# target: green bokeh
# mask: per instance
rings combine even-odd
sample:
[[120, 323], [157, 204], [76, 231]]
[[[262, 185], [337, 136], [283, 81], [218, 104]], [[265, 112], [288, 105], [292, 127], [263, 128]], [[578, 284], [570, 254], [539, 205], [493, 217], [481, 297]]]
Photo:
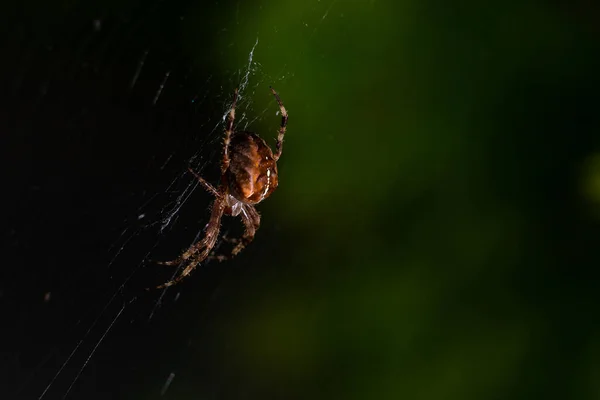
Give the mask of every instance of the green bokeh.
[[[599, 93], [598, 31], [584, 13], [534, 2], [335, 1], [329, 2], [236, 3], [209, 23], [228, 29], [214, 39], [215, 67], [228, 71], [243, 65], [258, 36], [255, 55], [266, 90], [254, 92], [257, 110], [272, 104], [265, 86], [271, 82], [281, 94], [291, 116], [280, 166], [281, 183], [277, 193], [260, 207], [265, 225], [277, 226], [278, 231], [260, 232], [257, 241], [275, 240], [280, 249], [251, 258], [243, 283], [224, 283], [238, 297], [237, 314], [224, 316], [220, 330], [225, 363], [247, 379], [248, 393], [292, 393], [299, 398], [416, 399], [600, 398], [598, 305], [598, 211]], [[202, 35], [195, 27], [205, 17], [200, 4], [190, 11], [183, 41], [192, 56]], [[262, 118], [255, 129], [274, 134], [274, 118]], [[259, 275], [252, 272], [253, 262], [268, 265]]]

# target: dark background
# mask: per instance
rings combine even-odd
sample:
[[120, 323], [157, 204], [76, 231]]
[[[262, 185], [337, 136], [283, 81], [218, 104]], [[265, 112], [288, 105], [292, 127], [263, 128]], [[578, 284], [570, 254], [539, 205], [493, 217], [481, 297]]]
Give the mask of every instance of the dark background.
[[[0, 148], [2, 180], [0, 303], [0, 397], [10, 399], [112, 399], [117, 398], [230, 399], [271, 398], [420, 399], [600, 399], [600, 317], [599, 308], [600, 222], [600, 9], [591, 2], [533, 2], [338, 1], [284, 2], [24, 2], [0, 5]], [[233, 89], [241, 87], [237, 127], [258, 132], [273, 145], [279, 119], [268, 85], [278, 90], [291, 115], [280, 168], [280, 188], [259, 207], [263, 222], [254, 242], [232, 262], [204, 262], [181, 284], [166, 291], [144, 291], [171, 278], [173, 271], [151, 261], [174, 258], [193, 241], [206, 223], [211, 199], [185, 171], [189, 164], [216, 184], [223, 124]], [[222, 230], [229, 235], [241, 234], [240, 221], [225, 217]]]

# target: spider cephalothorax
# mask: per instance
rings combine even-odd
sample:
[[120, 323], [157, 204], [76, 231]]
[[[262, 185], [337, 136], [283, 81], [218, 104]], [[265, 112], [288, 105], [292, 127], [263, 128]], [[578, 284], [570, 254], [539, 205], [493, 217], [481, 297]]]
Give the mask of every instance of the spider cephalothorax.
[[[245, 231], [241, 239], [231, 240], [235, 245], [230, 255], [234, 256], [253, 240], [256, 231], [260, 225], [260, 215], [254, 206], [269, 196], [278, 186], [277, 162], [282, 152], [282, 145], [288, 118], [288, 114], [278, 94], [270, 88], [279, 106], [282, 118], [278, 134], [275, 154], [264, 140], [254, 133], [245, 131], [234, 132], [235, 110], [239, 91], [235, 90], [233, 103], [228, 115], [228, 121], [225, 134], [221, 167], [221, 180], [217, 189], [189, 168], [189, 171], [195, 176], [205, 189], [215, 196], [210, 219], [205, 229], [205, 237], [191, 246], [180, 257], [160, 264], [175, 265], [185, 264], [182, 273], [172, 280], [157, 287], [162, 288], [174, 285], [190, 274], [197, 265], [208, 257], [218, 238], [222, 215], [241, 216]], [[221, 260], [227, 256], [216, 256]]]

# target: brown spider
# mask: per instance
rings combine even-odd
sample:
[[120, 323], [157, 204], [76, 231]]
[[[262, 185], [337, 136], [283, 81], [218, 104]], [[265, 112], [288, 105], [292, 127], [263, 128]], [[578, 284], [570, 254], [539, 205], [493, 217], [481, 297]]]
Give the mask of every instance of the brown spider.
[[[234, 131], [235, 110], [239, 91], [235, 89], [233, 103], [229, 112], [225, 134], [221, 167], [221, 180], [217, 189], [189, 168], [189, 170], [206, 190], [213, 194], [215, 198], [212, 208], [210, 219], [206, 226], [204, 238], [191, 246], [180, 256], [173, 260], [159, 263], [165, 265], [175, 265], [186, 264], [181, 274], [175, 278], [157, 287], [158, 289], [175, 285], [191, 273], [196, 266], [208, 257], [216, 242], [220, 231], [222, 215], [241, 216], [245, 231], [241, 239], [231, 240], [235, 245], [230, 256], [235, 256], [252, 241], [260, 225], [260, 215], [254, 206], [269, 196], [278, 187], [277, 161], [282, 153], [282, 145], [288, 118], [287, 112], [277, 92], [269, 87], [279, 106], [282, 117], [277, 139], [275, 155], [262, 138], [253, 132], [243, 131]], [[220, 256], [216, 259], [222, 260], [228, 257]]]

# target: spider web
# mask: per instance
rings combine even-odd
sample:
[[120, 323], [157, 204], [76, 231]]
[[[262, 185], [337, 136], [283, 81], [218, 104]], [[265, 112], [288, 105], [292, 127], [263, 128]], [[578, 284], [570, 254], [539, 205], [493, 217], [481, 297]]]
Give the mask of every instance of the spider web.
[[[101, 230], [100, 248], [109, 248], [104, 258], [84, 254], [98, 254], [87, 234], [94, 231], [89, 225], [107, 216], [100, 208], [101, 201], [90, 201], [79, 225], [65, 228], [74, 233], [81, 229], [83, 251], [58, 250], [62, 256], [38, 266], [46, 275], [40, 277], [33, 263], [16, 255], [7, 257], [19, 272], [7, 273], [3, 280], [14, 283], [1, 289], [0, 298], [9, 299], [21, 290], [15, 301], [32, 298], [14, 320], [6, 354], [7, 376], [15, 377], [6, 383], [7, 398], [115, 398], [97, 389], [101, 385], [119, 393], [119, 384], [131, 382], [139, 384], [146, 379], [143, 363], [163, 344], [177, 354], [189, 346], [189, 334], [169, 332], [172, 321], [190, 318], [189, 327], [207, 319], [211, 302], [219, 293], [219, 281], [232, 270], [213, 261], [201, 264], [192, 276], [202, 277], [196, 293], [184, 292], [182, 286], [146, 292], [145, 288], [158, 285], [176, 276], [180, 269], [155, 265], [154, 261], [172, 259], [202, 235], [212, 198], [187, 171], [188, 166], [214, 183], [218, 176], [223, 131], [235, 87], [240, 88], [235, 122], [237, 130], [254, 130], [257, 124], [274, 127], [279, 123], [278, 109], [267, 88], [293, 78], [294, 74], [285, 63], [274, 76], [265, 72], [260, 62], [262, 41], [259, 33], [253, 34], [254, 42], [245, 48], [246, 57], [231, 70], [205, 75], [193, 60], [177, 58], [159, 36], [152, 36], [142, 48], [124, 49], [109, 35], [123, 31], [136, 32], [151, 24], [164, 3], [158, 1], [136, 11], [140, 17], [137, 21], [119, 20], [96, 10], [86, 29], [93, 32], [77, 43], [79, 54], [76, 60], [64, 60], [60, 44], [73, 39], [71, 31], [39, 45], [45, 47], [42, 56], [34, 43], [15, 64], [10, 94], [29, 99], [25, 106], [15, 104], [15, 118], [43, 121], [46, 114], [57, 112], [56, 98], [82, 98], [80, 109], [67, 105], [60, 112], [64, 119], [55, 124], [59, 127], [71, 125], [84, 132], [88, 123], [94, 125], [87, 136], [66, 139], [83, 142], [89, 139], [100, 148], [90, 160], [106, 165], [108, 178], [115, 175], [109, 160], [97, 154], [109, 154], [119, 145], [113, 136], [105, 142], [97, 138], [111, 130], [95, 107], [115, 103], [112, 113], [139, 113], [143, 116], [118, 129], [122, 132], [138, 132], [139, 148], [128, 147], [122, 156], [160, 147], [162, 151], [149, 155], [148, 168], [125, 172], [129, 181], [137, 184], [133, 189], [123, 186], [114, 189], [121, 204], [104, 204], [112, 213]], [[157, 382], [149, 396], [167, 396], [172, 383], [177, 380], [177, 369], [185, 367], [185, 359], [177, 361], [171, 356], [172, 363], [150, 373]], [[317, 6], [315, 15], [298, 17], [310, 32], [307, 38], [315, 36], [335, 4], [336, 0]], [[69, 70], [81, 79], [98, 79], [99, 83], [88, 92], [71, 88], [68, 82]], [[44, 192], [48, 184], [31, 173], [19, 181], [31, 181], [26, 189], [35, 198], [37, 192]], [[99, 95], [95, 90], [103, 80], [120, 80], [120, 91]], [[17, 222], [7, 235], [17, 252], [23, 252], [22, 236]], [[126, 53], [127, 71], [120, 77], [114, 67], [114, 58]], [[225, 219], [221, 235], [240, 228], [236, 219]], [[169, 23], [183, 21], [184, 14], [160, 16]], [[49, 221], [49, 232], [60, 229], [61, 218]], [[108, 32], [106, 42], [94, 41], [93, 33]], [[44, 159], [35, 166], [52, 168], [52, 161]], [[40, 238], [24, 239], [31, 250]], [[273, 130], [261, 133], [273, 145]], [[163, 134], [162, 138], [151, 138], [153, 129]], [[207, 383], [215, 376], [205, 370]], [[110, 186], [100, 185], [99, 192], [110, 190]], [[36, 201], [25, 201], [23, 207], [31, 207]], [[195, 308], [198, 303], [206, 305], [204, 311]], [[59, 210], [69, 210], [65, 200]], [[82, 197], [73, 202], [82, 206]], [[165, 139], [165, 131], [174, 132]], [[40, 306], [39, 292], [44, 293]], [[145, 144], [146, 139], [156, 147]]]
[[[163, 192], [172, 194], [176, 197], [160, 207], [157, 215], [148, 223], [143, 222], [148, 219], [146, 210], [156, 195], [140, 206], [137, 218], [141, 223], [136, 226], [128, 226], [121, 233], [119, 239], [111, 246], [112, 258], [106, 267], [109, 271], [119, 265], [121, 256], [131, 242], [148, 231], [158, 230], [158, 234], [146, 253], [142, 256], [131, 271], [113, 290], [101, 311], [96, 314], [86, 330], [40, 394], [39, 399], [50, 398], [51, 390], [63, 381], [61, 386], [62, 398], [66, 398], [71, 393], [99, 348], [126, 311], [140, 301], [138, 296], [130, 296], [125, 292], [125, 288], [131, 280], [143, 267], [152, 262], [152, 255], [178, 223], [182, 208], [186, 207], [199, 185], [197, 181], [189, 176], [183, 168], [182, 172], [174, 177]], [[246, 115], [252, 112], [252, 103], [247, 93], [264, 84], [265, 77], [260, 75], [260, 64], [253, 59], [259, 41], [258, 37], [248, 56], [248, 64], [236, 73], [241, 76], [239, 87], [239, 107], [241, 111], [236, 124], [238, 130], [241, 126], [245, 129], [258, 119], [263, 118], [269, 108], [264, 109], [250, 120]], [[220, 142], [220, 135], [224, 128], [227, 115], [231, 106], [231, 102], [226, 102], [221, 118], [206, 122], [213, 126], [208, 134], [208, 139], [189, 159], [189, 164], [200, 172], [219, 155], [217, 150], [211, 151], [209, 161], [204, 160], [200, 154], [203, 146], [210, 145], [218, 149]], [[151, 321], [164, 302], [169, 288], [164, 288], [152, 302], [147, 314], [147, 321]], [[156, 105], [159, 100], [171, 74], [168, 70], [158, 85], [151, 104]], [[131, 89], [135, 88], [135, 82], [141, 73], [148, 53], [144, 52], [132, 79]], [[161, 395], [165, 394], [175, 376], [171, 371], [160, 391]], [[203, 233], [203, 227], [200, 223], [190, 244], [198, 241]], [[181, 266], [174, 268], [167, 280], [172, 279], [180, 273]], [[171, 301], [176, 302], [181, 294], [178, 287]], [[205, 92], [202, 99], [193, 101], [201, 104], [208, 98]], [[260, 76], [251, 86], [250, 76]], [[163, 167], [173, 159], [173, 153], [165, 161]], [[68, 369], [73, 363], [75, 368]]]

